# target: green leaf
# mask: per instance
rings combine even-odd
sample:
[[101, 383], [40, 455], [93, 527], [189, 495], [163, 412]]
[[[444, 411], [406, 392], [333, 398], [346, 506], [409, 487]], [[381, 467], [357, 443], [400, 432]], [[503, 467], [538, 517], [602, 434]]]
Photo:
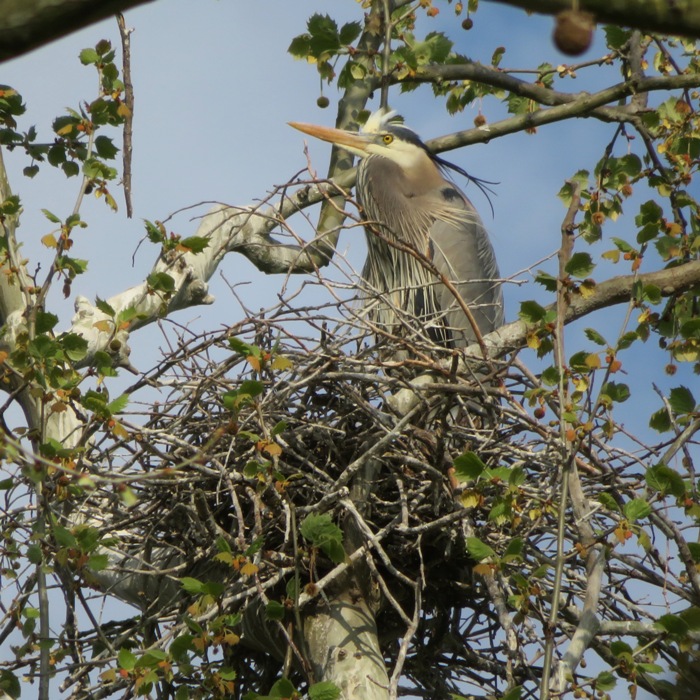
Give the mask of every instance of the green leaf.
[[188, 249], [193, 253], [197, 254], [202, 252], [211, 244], [208, 238], [197, 236], [192, 236], [180, 240], [180, 245]]
[[107, 408], [112, 415], [120, 413], [124, 411], [129, 402], [129, 398], [128, 394], [122, 394], [107, 405]]
[[76, 162], [72, 161], [67, 161], [61, 165], [61, 168], [67, 177], [72, 177], [77, 176], [80, 172], [79, 166]]
[[80, 51], [79, 58], [82, 64], [84, 65], [97, 64], [100, 60], [100, 56], [95, 49], [87, 48]]
[[43, 559], [43, 554], [41, 546], [37, 544], [32, 544], [28, 546], [26, 551], [29, 562], [36, 565], [42, 563]]
[[622, 350], [626, 349], [639, 339], [639, 334], [635, 331], [631, 331], [622, 335], [618, 341], [617, 346], [617, 350]]
[[700, 607], [693, 606], [679, 613], [679, 615], [684, 622], [688, 625], [689, 629], [695, 631], [700, 630]]
[[594, 329], [590, 328], [586, 328], [584, 332], [587, 338], [598, 345], [603, 346], [607, 345], [607, 342], [603, 336], [599, 332]]
[[700, 543], [696, 542], [688, 542], [687, 545], [692, 557], [694, 562], [700, 563]]
[[468, 553], [472, 559], [479, 561], [491, 557], [495, 557], [495, 551], [489, 546], [476, 537], [468, 537], [466, 540], [466, 545]]
[[459, 482], [463, 482], [477, 479], [483, 474], [487, 467], [475, 452], [467, 451], [454, 459], [455, 476]]
[[524, 540], [519, 537], [511, 539], [503, 555], [502, 560], [505, 562], [515, 559], [521, 559], [524, 546]]
[[651, 415], [649, 422], [649, 426], [656, 431], [661, 433], [669, 431], [671, 429], [672, 425], [670, 417], [666, 408], [665, 407], [658, 410]]
[[340, 697], [341, 691], [336, 685], [329, 681], [323, 681], [314, 684], [309, 687], [308, 693], [310, 700], [338, 700]]
[[681, 475], [665, 464], [661, 463], [647, 469], [645, 479], [648, 486], [654, 490], [665, 494], [669, 493], [678, 498], [682, 497], [686, 492], [686, 487]]
[[653, 624], [656, 628], [661, 629], [671, 634], [679, 636], [685, 636], [689, 630], [689, 626], [687, 622], [677, 615], [669, 614], [664, 614]]
[[330, 16], [317, 13], [312, 16], [308, 21], [307, 25], [310, 36], [309, 43], [311, 54], [317, 58], [321, 57], [325, 53], [335, 54], [341, 47], [338, 31], [337, 24]]
[[94, 145], [96, 152], [101, 158], [108, 159], [113, 159], [119, 151], [119, 148], [115, 146], [110, 138], [103, 135], [95, 137]]
[[650, 505], [643, 499], [637, 498], [625, 503], [623, 509], [624, 514], [628, 521], [633, 523], [648, 516], [652, 510]]
[[546, 310], [538, 303], [532, 300], [530, 300], [521, 302], [519, 314], [520, 319], [528, 323], [535, 323], [543, 320], [546, 314]]
[[278, 422], [273, 428], [270, 432], [270, 435], [274, 437], [282, 433], [286, 430], [288, 425], [284, 419]]
[[505, 694], [501, 698], [501, 700], [520, 700], [522, 696], [522, 686], [517, 686], [512, 688]]
[[104, 570], [108, 567], [109, 563], [109, 558], [107, 554], [93, 554], [88, 558], [87, 565], [91, 570], [96, 571], [100, 571]]
[[696, 401], [691, 391], [686, 386], [682, 386], [671, 389], [669, 397], [669, 404], [675, 414], [685, 414], [694, 413], [696, 406]]
[[556, 277], [542, 271], [538, 271], [534, 281], [539, 284], [543, 286], [547, 291], [551, 292], [555, 292], [557, 288], [557, 281]]
[[88, 348], [88, 342], [81, 336], [74, 333], [67, 333], [59, 337], [63, 351], [68, 359], [74, 362], [77, 362], [81, 360], [86, 356]]
[[245, 357], [254, 354], [254, 350], [259, 350], [256, 347], [244, 342], [238, 338], [234, 337], [230, 337], [228, 339], [229, 347], [237, 353]]
[[265, 610], [265, 615], [268, 620], [275, 621], [280, 621], [284, 619], [285, 613], [285, 607], [281, 603], [277, 601], [272, 600], [267, 603]]
[[542, 372], [541, 377], [542, 382], [550, 386], [554, 386], [558, 384], [560, 380], [561, 375], [558, 368], [554, 366], [550, 366]]
[[162, 662], [168, 660], [168, 653], [159, 649], [149, 649], [140, 657], [136, 663], [136, 668], [153, 668]]
[[256, 380], [245, 380], [241, 382], [239, 389], [239, 394], [248, 396], [253, 397], [257, 396], [263, 393], [265, 387], [263, 382]]
[[588, 277], [595, 267], [590, 254], [583, 252], [574, 253], [566, 264], [565, 267], [566, 272], [571, 275], [578, 278], [584, 278]]
[[182, 634], [174, 639], [169, 648], [169, 652], [175, 661], [179, 661], [187, 658], [187, 653], [196, 650], [193, 643], [194, 635], [186, 634]]
[[60, 224], [61, 220], [55, 215], [53, 213], [46, 209], [42, 209], [41, 211], [48, 220], [53, 223]]
[[295, 59], [302, 59], [306, 58], [310, 55], [311, 51], [310, 41], [311, 39], [310, 35], [306, 34], [302, 34], [292, 39], [292, 40], [287, 50]]
[[601, 492], [598, 496], [598, 501], [603, 505], [610, 510], [615, 512], [619, 512], [620, 508], [617, 502], [614, 497], [610, 494], [606, 492]]
[[343, 538], [341, 529], [333, 522], [329, 514], [324, 513], [319, 515], [309, 514], [302, 522], [300, 526], [300, 531], [303, 537], [313, 545], [319, 548], [330, 557], [334, 563], [342, 563], [345, 559], [345, 552], [342, 544]]
[[150, 288], [156, 291], [162, 291], [168, 293], [174, 292], [175, 286], [175, 282], [172, 276], [164, 272], [156, 272], [148, 275], [147, 279], [147, 283]]
[[10, 698], [16, 699], [21, 696], [21, 689], [19, 679], [10, 670], [2, 669], [0, 672], [0, 691], [4, 692], [2, 693]]
[[193, 595], [198, 595], [203, 593], [204, 591], [205, 584], [194, 578], [190, 577], [182, 577], [180, 580], [181, 585], [186, 592]]
[[608, 671], [602, 671], [597, 677], [595, 683], [595, 689], [603, 691], [608, 691], [614, 689], [616, 685], [617, 681], [616, 677], [612, 673]]
[[294, 685], [286, 678], [280, 678], [272, 687], [269, 694], [269, 698], [291, 698], [297, 695]]
[[626, 401], [630, 396], [629, 386], [623, 383], [608, 382], [601, 388], [601, 393], [607, 395], [614, 402], [621, 403]]
[[510, 470], [508, 478], [509, 485], [514, 487], [518, 487], [525, 483], [527, 479], [527, 475], [525, 471], [522, 467], [515, 467]]
[[664, 672], [664, 668], [658, 664], [650, 663], [639, 663], [635, 665], [637, 669], [645, 673], [656, 674]]
[[346, 45], [352, 44], [360, 35], [362, 31], [362, 26], [360, 22], [349, 22], [342, 26], [339, 33], [339, 39], [341, 44]]
[[61, 547], [76, 547], [77, 541], [74, 535], [64, 527], [59, 525], [55, 525], [52, 529], [52, 533], [57, 544]]
[[138, 660], [136, 656], [129, 650], [125, 648], [121, 648], [118, 653], [118, 657], [117, 658], [119, 667], [125, 670], [130, 671], [134, 669]]
[[631, 655], [633, 650], [630, 645], [623, 641], [619, 640], [613, 640], [610, 644], [610, 651], [616, 658], [622, 655]]
[[105, 301], [97, 297], [95, 305], [99, 310], [112, 318], [114, 318], [117, 312]]
[[38, 311], [36, 317], [36, 333], [46, 333], [52, 330], [57, 324], [59, 320], [55, 314], [43, 311]]

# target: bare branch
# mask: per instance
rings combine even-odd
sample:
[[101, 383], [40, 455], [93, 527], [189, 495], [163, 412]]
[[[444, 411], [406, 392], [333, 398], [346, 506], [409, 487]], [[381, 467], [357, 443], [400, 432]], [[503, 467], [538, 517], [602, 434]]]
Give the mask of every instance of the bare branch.
[[[697, 3], [691, 1], [681, 2], [649, 2], [649, 0], [580, 0], [574, 7], [593, 14], [599, 23], [609, 23], [632, 27], [655, 33], [700, 37], [700, 8]], [[522, 8], [528, 11], [552, 14], [571, 9], [572, 5], [571, 0], [491, 0]]]

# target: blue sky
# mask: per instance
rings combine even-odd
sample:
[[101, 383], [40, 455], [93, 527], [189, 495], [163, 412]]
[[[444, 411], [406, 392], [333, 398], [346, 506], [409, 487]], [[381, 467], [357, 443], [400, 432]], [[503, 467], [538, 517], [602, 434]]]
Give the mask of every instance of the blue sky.
[[[134, 219], [125, 219], [122, 195], [113, 187], [121, 211], [113, 215], [101, 200], [88, 198], [81, 213], [90, 226], [76, 235], [75, 256], [90, 259], [90, 270], [73, 284], [73, 294], [105, 298], [142, 281], [157, 256], [153, 246], [143, 245], [131, 260], [144, 233], [142, 219], [163, 219], [176, 210], [207, 200], [245, 205], [265, 197], [270, 189], [285, 182], [305, 166], [304, 137], [286, 125], [293, 120], [332, 125], [335, 115], [336, 87], [324, 87], [332, 107], [323, 111], [316, 106], [320, 82], [313, 66], [292, 59], [286, 50], [292, 38], [305, 30], [306, 19], [315, 11], [328, 12], [339, 22], [362, 19], [361, 6], [351, 1], [266, 1], [162, 0], [127, 12], [126, 23], [132, 29], [132, 65], [135, 94], [133, 180]], [[491, 233], [503, 276], [529, 282], [531, 274], [521, 271], [557, 250], [564, 207], [556, 196], [565, 179], [582, 167], [592, 170], [614, 128], [592, 120], [580, 120], [543, 127], [535, 135], [519, 134], [446, 155], [478, 177], [497, 182], [493, 218], [486, 200], [473, 186], [467, 189]], [[41, 138], [49, 138], [52, 117], [96, 94], [95, 73], [78, 62], [78, 52], [106, 37], [118, 46], [117, 23], [109, 20], [3, 65], [0, 82], [17, 87], [29, 107], [20, 127], [36, 124]], [[444, 30], [455, 42], [457, 51], [488, 64], [496, 46], [508, 47], [500, 66], [533, 68], [544, 62], [559, 64], [567, 61], [550, 42], [552, 20], [494, 3], [481, 3], [472, 31], [465, 32], [447, 4], [436, 19], [422, 21], [417, 31]], [[20, 175], [26, 161], [17, 153], [5, 156], [14, 191], [21, 196], [25, 211], [20, 231], [25, 256], [46, 266], [49, 258], [39, 241], [52, 227], [39, 211], [45, 207], [63, 219], [73, 209], [79, 183], [46, 168], [32, 181]], [[390, 104], [404, 114], [407, 123], [426, 139], [473, 126], [477, 105], [452, 118], [426, 87], [407, 95], [391, 94]], [[220, 269], [230, 283], [246, 283], [238, 290], [253, 309], [273, 305], [285, 279], [281, 276], [265, 277], [240, 256], [229, 255]], [[213, 306], [179, 312], [174, 320], [197, 329], [222, 327], [237, 321], [241, 313], [224, 279], [217, 273], [210, 283], [217, 300]], [[132, 337], [132, 364], [145, 371], [159, 358], [160, 333], [152, 327]], [[658, 365], [660, 386], [681, 384], [683, 373], [669, 381], [660, 371], [666, 359], [651, 346], [626, 368], [648, 377], [650, 363]], [[339, 248], [359, 270], [364, 256], [364, 238], [357, 228], [342, 234]], [[543, 294], [529, 286], [506, 285], [507, 320], [516, 318], [519, 300]], [[321, 177], [325, 174], [328, 144], [309, 142], [310, 159]], [[593, 70], [589, 79], [583, 70], [577, 79], [562, 84], [560, 89], [593, 90], [601, 77]], [[654, 396], [648, 387], [638, 395], [643, 414], [630, 409], [628, 420], [646, 422]], [[50, 308], [63, 316], [62, 328], [68, 327], [73, 300], [62, 301], [59, 288]], [[606, 228], [605, 236], [632, 237], [632, 215]], [[480, 106], [489, 122], [506, 117], [504, 106], [490, 98]], [[196, 225], [185, 213], [168, 226], [181, 235], [193, 235]], [[604, 315], [613, 338], [619, 311]], [[300, 220], [291, 222], [298, 232], [308, 237], [312, 231]], [[586, 58], [605, 52], [599, 36]], [[611, 245], [602, 243], [591, 251], [595, 258]], [[555, 272], [553, 260], [539, 267]], [[572, 347], [580, 338], [580, 331], [573, 330]], [[617, 82], [608, 69], [608, 83]]]

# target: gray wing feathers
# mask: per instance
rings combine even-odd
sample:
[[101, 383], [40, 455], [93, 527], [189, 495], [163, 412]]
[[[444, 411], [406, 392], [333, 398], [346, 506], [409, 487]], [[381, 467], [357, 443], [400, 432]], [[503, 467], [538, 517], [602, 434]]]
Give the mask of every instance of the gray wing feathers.
[[[503, 302], [499, 281], [500, 276], [494, 251], [480, 217], [467, 198], [463, 196], [458, 200], [452, 198], [449, 203], [453, 207], [461, 209], [461, 216], [452, 217], [448, 220], [435, 220], [429, 232], [433, 250], [433, 262], [438, 270], [452, 282], [469, 308], [482, 335], [494, 330], [503, 323]], [[441, 286], [438, 291], [437, 305], [445, 314], [445, 323], [451, 330], [454, 344], [460, 346], [474, 341], [475, 335], [469, 321], [452, 292], [447, 287]]]

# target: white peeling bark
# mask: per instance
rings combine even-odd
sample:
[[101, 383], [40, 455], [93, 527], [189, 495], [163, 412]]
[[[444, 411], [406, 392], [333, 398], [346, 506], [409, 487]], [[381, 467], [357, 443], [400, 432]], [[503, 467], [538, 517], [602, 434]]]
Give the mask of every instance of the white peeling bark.
[[346, 589], [343, 593], [321, 605], [316, 612], [307, 616], [304, 625], [304, 635], [315, 679], [333, 682], [341, 691], [340, 700], [389, 700], [389, 681], [384, 662], [379, 646], [374, 616], [358, 590], [354, 596], [352, 589]]

